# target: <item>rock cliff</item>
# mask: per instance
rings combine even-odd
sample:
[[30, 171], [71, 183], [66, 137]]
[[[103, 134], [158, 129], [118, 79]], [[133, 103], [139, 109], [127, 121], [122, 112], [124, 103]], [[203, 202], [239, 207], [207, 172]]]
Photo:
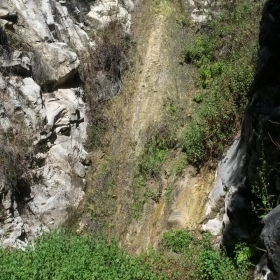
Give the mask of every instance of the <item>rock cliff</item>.
[[67, 217], [67, 209], [76, 207], [83, 198], [87, 166], [91, 164], [85, 145], [87, 138], [87, 129], [88, 123], [86, 98], [82, 86], [79, 70], [83, 65], [85, 57], [96, 50], [96, 40], [100, 31], [113, 21], [118, 21], [126, 34], [130, 32], [130, 12], [135, 5], [129, 0], [123, 1], [122, 5], [116, 1], [77, 1], [33, 0], [29, 1], [19, 0], [3, 0], [0, 5], [0, 159], [0, 243], [5, 247], [21, 247], [26, 245], [29, 239], [43, 231], [55, 228], [63, 223]]

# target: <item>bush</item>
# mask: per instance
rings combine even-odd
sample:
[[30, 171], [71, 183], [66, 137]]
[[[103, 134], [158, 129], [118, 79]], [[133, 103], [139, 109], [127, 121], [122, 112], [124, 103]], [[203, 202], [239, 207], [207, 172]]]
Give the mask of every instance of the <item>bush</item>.
[[116, 21], [112, 21], [103, 31], [100, 37], [96, 39], [97, 43], [97, 47], [95, 51], [89, 51], [89, 56], [87, 55], [81, 58], [82, 62], [79, 72], [87, 95], [88, 100], [95, 104], [97, 100], [105, 100], [120, 93], [122, 82], [122, 75], [124, 71], [128, 66], [127, 54], [130, 44], [130, 37], [123, 33], [121, 24]]
[[4, 178], [5, 182], [5, 191], [11, 189], [13, 193], [19, 193], [22, 191], [18, 188], [21, 181], [26, 179], [31, 180], [28, 170], [28, 166], [31, 161], [32, 155], [32, 149], [28, 147], [30, 147], [30, 138], [26, 131], [24, 135], [19, 133], [15, 135], [11, 129], [6, 132], [1, 131], [0, 142], [0, 178]]
[[167, 157], [168, 153], [168, 149], [165, 147], [154, 145], [149, 145], [146, 149], [146, 150], [139, 164], [140, 172], [146, 175], [147, 176], [151, 176], [153, 177], [157, 175], [159, 171], [159, 168], [162, 162], [164, 162]]
[[90, 49], [86, 55], [80, 57], [81, 61], [79, 73], [83, 86], [87, 103], [87, 116], [88, 114], [90, 124], [88, 133], [92, 148], [100, 145], [101, 140], [107, 129], [107, 124], [100, 112], [102, 103], [121, 92], [122, 84], [122, 76], [124, 72], [128, 67], [129, 63], [127, 57], [130, 46], [130, 37], [123, 33], [121, 24], [116, 21], [113, 21], [105, 28], [100, 36], [95, 39], [97, 46], [94, 51]]

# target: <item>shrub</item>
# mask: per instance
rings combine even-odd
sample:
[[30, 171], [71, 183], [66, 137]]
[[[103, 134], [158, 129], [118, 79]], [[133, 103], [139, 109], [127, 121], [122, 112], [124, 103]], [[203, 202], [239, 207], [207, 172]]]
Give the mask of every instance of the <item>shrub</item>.
[[140, 216], [143, 210], [144, 205], [146, 201], [149, 196], [148, 190], [146, 187], [146, 183], [147, 185], [146, 178], [142, 175], [140, 174], [134, 178], [133, 185], [133, 199], [132, 210], [134, 218], [138, 219]]
[[97, 43], [97, 47], [95, 51], [89, 51], [89, 56], [87, 55], [81, 58], [82, 62], [79, 72], [88, 98], [94, 105], [97, 100], [105, 100], [120, 93], [122, 82], [122, 75], [124, 71], [128, 66], [127, 54], [130, 44], [130, 37], [123, 33], [121, 24], [116, 21], [112, 21], [103, 31], [101, 35], [96, 39]]
[[252, 185], [252, 193], [254, 194], [254, 198], [252, 202], [252, 206], [253, 210], [260, 220], [261, 219], [270, 212], [277, 206], [277, 198], [275, 194], [274, 183], [275, 185], [275, 178], [279, 177], [279, 163], [271, 161], [271, 159], [265, 156], [265, 150], [264, 146], [265, 138], [262, 131], [258, 137], [261, 142], [261, 153], [259, 161], [256, 168], [256, 173], [253, 180]]
[[153, 146], [152, 144], [147, 147], [145, 152], [140, 161], [139, 168], [140, 168], [140, 172], [148, 176], [152, 176], [153, 177], [157, 175], [159, 171], [160, 164], [167, 158], [168, 153], [168, 149], [165, 147], [154, 145]]
[[103, 102], [120, 93], [122, 85], [122, 76], [124, 72], [128, 67], [129, 63], [127, 57], [130, 46], [130, 37], [126, 34], [123, 33], [121, 24], [116, 21], [112, 21], [102, 32], [100, 36], [95, 39], [97, 46], [95, 50], [89, 49], [87, 54], [80, 57], [81, 61], [79, 73], [83, 86], [87, 103], [87, 114], [90, 120], [89, 121], [90, 124], [88, 132], [89, 138], [92, 147], [96, 147], [100, 145], [101, 140], [106, 131], [107, 125], [104, 118], [100, 112]]
[[4, 178], [5, 182], [5, 191], [11, 189], [13, 193], [19, 193], [22, 191], [18, 188], [21, 181], [26, 179], [31, 180], [28, 170], [28, 166], [31, 160], [32, 156], [32, 149], [30, 149], [30, 138], [27, 132], [24, 134], [18, 133], [15, 135], [11, 129], [6, 132], [1, 131], [0, 144], [0, 178]]

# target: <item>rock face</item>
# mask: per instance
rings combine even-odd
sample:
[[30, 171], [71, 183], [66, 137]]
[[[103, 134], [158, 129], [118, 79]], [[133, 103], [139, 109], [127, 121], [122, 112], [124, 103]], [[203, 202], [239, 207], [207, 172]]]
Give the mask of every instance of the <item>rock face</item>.
[[[4, 100], [1, 117], [1, 129], [4, 134], [13, 129], [18, 129], [17, 138], [29, 137], [33, 141], [32, 162], [28, 170], [30, 177], [28, 183], [22, 185], [20, 190], [19, 183], [15, 187], [19, 189], [19, 198], [14, 197], [18, 195], [6, 181], [3, 190], [2, 202], [4, 210], [3, 218], [3, 226], [1, 230], [0, 238], [4, 246], [17, 246], [29, 236], [34, 236], [38, 230], [55, 227], [61, 224], [67, 217], [67, 207], [71, 206], [76, 207], [82, 198], [85, 184], [84, 180], [88, 155], [83, 146], [87, 136], [86, 132], [87, 120], [85, 115], [86, 109], [83, 99], [83, 92], [81, 88], [59, 89], [53, 92], [41, 94], [41, 89], [32, 78], [10, 77], [5, 78], [1, 77], [7, 84], [0, 99]], [[30, 135], [24, 136], [22, 127], [26, 127], [25, 132]], [[21, 128], [16, 125], [21, 121]], [[24, 140], [21, 144], [25, 145]]]
[[26, 56], [20, 51], [15, 51], [11, 54], [10, 55], [10, 59], [5, 59], [2, 55], [2, 58], [0, 58], [0, 69], [1, 67], [3, 72], [13, 73], [17, 73], [20, 75], [25, 76], [29, 76], [31, 73], [31, 62], [28, 56]]
[[[209, 197], [209, 201], [206, 208], [206, 212], [211, 218], [218, 217], [223, 223], [223, 238], [222, 242], [227, 248], [232, 249], [237, 240], [252, 241], [261, 236], [266, 252], [263, 256], [255, 271], [255, 279], [280, 279], [279, 247], [280, 237], [279, 224], [279, 177], [279, 162], [280, 158], [279, 147], [280, 136], [279, 132], [280, 114], [280, 100], [279, 96], [280, 82], [279, 76], [280, 68], [279, 51], [280, 43], [279, 39], [280, 31], [279, 27], [280, 13], [278, 2], [273, 0], [268, 0], [265, 4], [260, 25], [259, 46], [259, 56], [254, 80], [249, 95], [249, 101], [245, 113], [241, 135], [239, 144], [234, 143], [228, 152], [224, 160], [219, 164], [216, 183]], [[225, 204], [225, 213], [222, 218], [214, 211], [220, 201]], [[263, 216], [263, 224], [259, 223]]]
[[[123, 26], [124, 31], [128, 33], [130, 32], [131, 17], [128, 11], [123, 7], [119, 5], [117, 1], [102, 1], [102, 5], [96, 5], [92, 6], [90, 11], [87, 15], [87, 18], [89, 22], [94, 28], [98, 29], [102, 29], [107, 26], [112, 20], [120, 22]], [[133, 8], [133, 3], [130, 1], [126, 1], [125, 3], [128, 8], [128, 9], [132, 10]]]
[[[117, 20], [122, 24], [124, 32], [130, 33], [130, 15], [128, 11], [132, 11], [134, 6], [131, 0], [124, 1], [123, 6], [119, 5], [117, 1], [92, 1], [90, 6], [74, 0], [65, 1], [45, 0], [1, 0], [0, 5], [0, 165], [0, 244], [5, 247], [25, 247], [29, 239], [42, 232], [57, 227], [65, 221], [68, 215], [68, 209], [77, 207], [84, 194], [86, 170], [91, 161], [84, 147], [87, 137], [88, 120], [84, 92], [77, 77], [82, 60], [89, 52], [94, 51], [95, 43], [88, 36], [89, 32], [97, 36], [99, 30], [111, 21]], [[118, 11], [116, 17], [111, 14], [112, 10]], [[95, 13], [94, 17], [89, 16]]]
[[280, 206], [278, 206], [274, 209], [263, 219], [264, 225], [261, 235], [262, 239], [267, 250], [267, 254], [265, 256], [267, 260], [266, 263], [269, 261], [268, 267], [270, 268], [271, 272], [268, 276], [269, 278], [267, 279], [279, 279], [280, 277], [280, 258], [279, 260], [280, 248], [279, 246], [280, 238], [279, 232], [280, 228]]

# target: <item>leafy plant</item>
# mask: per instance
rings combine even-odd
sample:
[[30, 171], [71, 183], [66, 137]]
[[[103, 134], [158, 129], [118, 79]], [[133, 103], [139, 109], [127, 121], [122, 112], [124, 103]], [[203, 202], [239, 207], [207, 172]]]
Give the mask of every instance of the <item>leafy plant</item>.
[[[203, 247], [199, 254], [200, 271], [201, 275], [201, 279], [210, 280], [222, 280], [227, 279], [229, 280], [248, 279], [249, 273], [249, 268], [248, 259], [245, 260], [245, 258], [239, 262], [238, 267], [235, 267], [234, 260], [227, 256], [224, 251], [218, 251], [214, 250], [211, 244], [211, 234], [205, 234], [203, 241]], [[239, 250], [240, 257], [241, 255], [242, 250]]]
[[235, 249], [235, 254], [236, 264], [239, 266], [249, 266], [251, 265], [250, 260], [255, 256], [257, 252], [256, 248], [243, 242], [240, 242], [236, 244]]
[[203, 101], [203, 97], [202, 94], [195, 94], [193, 98], [193, 102], [194, 101], [197, 103], [201, 103]]
[[[231, 257], [227, 255], [223, 249], [214, 249], [211, 243], [212, 236], [208, 233], [199, 238], [192, 233], [182, 230], [171, 230], [164, 233], [158, 251], [151, 251], [142, 255], [143, 260], [146, 263], [156, 271], [160, 271], [164, 273], [168, 279], [177, 280], [186, 279], [195, 280], [199, 279], [204, 280], [222, 280], [226, 279], [233, 280], [250, 280], [250, 271], [252, 266], [250, 261], [251, 255], [249, 257], [247, 250], [247, 245], [240, 243], [238, 247], [236, 247], [236, 255]], [[237, 264], [236, 259], [239, 257], [241, 261]], [[241, 255], [244, 258], [241, 260]]]
[[161, 192], [150, 189], [147, 182], [149, 178], [154, 178], [158, 176], [160, 172], [160, 168], [167, 158], [169, 153], [170, 148], [173, 144], [173, 139], [169, 135], [167, 131], [162, 128], [157, 131], [156, 134], [151, 137], [138, 161], [138, 165], [137, 167], [138, 171], [134, 179], [133, 186], [133, 203], [132, 207], [133, 213], [135, 218], [139, 218], [145, 204], [149, 198], [157, 202], [159, 201], [159, 197], [161, 196]]
[[183, 230], [178, 230], [174, 231], [166, 231], [163, 235], [163, 237], [161, 243], [161, 247], [165, 249], [171, 250], [176, 253], [182, 253], [187, 250], [190, 243], [191, 243], [192, 239], [189, 233]]
[[275, 177], [279, 173], [278, 168], [274, 165], [268, 162], [269, 159], [266, 159], [264, 152], [264, 144], [263, 133], [260, 133], [259, 138], [261, 142], [261, 156], [259, 162], [260, 163], [257, 168], [257, 172], [256, 177], [252, 186], [252, 192], [257, 199], [252, 202], [252, 206], [253, 210], [259, 218], [263, 218], [267, 214], [275, 207], [276, 203], [276, 198], [270, 182], [271, 177]]
[[106, 242], [103, 238], [95, 239], [91, 235], [81, 236], [75, 233], [54, 232], [49, 234], [45, 234], [35, 241], [34, 248], [30, 245], [25, 252], [18, 250], [6, 250], [0, 249], [0, 256], [1, 260], [0, 265], [1, 272], [0, 279], [13, 279], [17, 280], [24, 279], [36, 280], [51, 279], [55, 279], [59, 280], [66, 279], [77, 279], [84, 280], [88, 279], [135, 280], [143, 280], [164, 279], [164, 277], [158, 273], [154, 272], [147, 266], [143, 266], [139, 257], [131, 257], [126, 253], [119, 249], [116, 241]]
[[172, 192], [174, 188], [173, 186], [170, 186], [166, 189], [165, 194], [166, 202], [169, 203], [170, 201]]
[[177, 176], [182, 174], [182, 170], [183, 171], [187, 164], [187, 159], [185, 155], [183, 154], [182, 156], [176, 157], [173, 169], [174, 174]]
[[148, 146], [139, 164], [140, 172], [146, 175], [152, 176], [152, 177], [157, 175], [158, 173], [160, 164], [167, 158], [168, 150], [166, 147], [163, 147], [155, 145], [148, 145]]
[[142, 213], [143, 207], [146, 201], [147, 197], [147, 191], [145, 185], [146, 187], [146, 180], [144, 176], [140, 174], [134, 179], [133, 186], [133, 202], [132, 206], [133, 216], [137, 219], [139, 218], [141, 213]]

